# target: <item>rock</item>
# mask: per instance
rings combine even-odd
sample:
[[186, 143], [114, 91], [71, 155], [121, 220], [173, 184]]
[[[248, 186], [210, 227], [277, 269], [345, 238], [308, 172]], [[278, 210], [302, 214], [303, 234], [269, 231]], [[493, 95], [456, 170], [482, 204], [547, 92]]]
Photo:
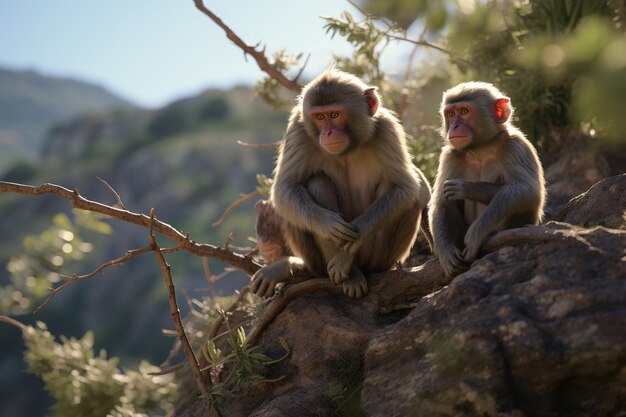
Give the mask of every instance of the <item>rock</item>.
[[[276, 381], [256, 384], [239, 392], [236, 398], [221, 406], [223, 417], [293, 417], [338, 416], [398, 417], [425, 416], [626, 416], [626, 232], [599, 226], [589, 229], [558, 222], [503, 231], [490, 238], [484, 245], [484, 256], [472, 264], [470, 269], [450, 282], [434, 259], [418, 267], [368, 276], [370, 290], [367, 296], [357, 301], [343, 296], [327, 279], [310, 280], [287, 286], [267, 307], [266, 317], [274, 317], [266, 327], [259, 325], [248, 335], [264, 354], [276, 359], [285, 353], [278, 340], [282, 337], [290, 347], [289, 357], [266, 368], [264, 377]], [[615, 225], [614, 214], [625, 210], [622, 176], [604, 181], [570, 203], [562, 216], [568, 220], [584, 214], [583, 225]], [[192, 410], [203, 409], [204, 400], [194, 399], [190, 407], [179, 407], [176, 417], [196, 417]], [[591, 201], [611, 207], [606, 219]]]
[[626, 174], [616, 176], [607, 178], [597, 183], [586, 192], [570, 200], [568, 204], [556, 214], [555, 220], [562, 221], [585, 227], [590, 227], [598, 225], [618, 229], [626, 229]]
[[553, 219], [553, 215], [559, 210], [572, 198], [584, 192], [595, 183], [610, 174], [610, 167], [605, 157], [597, 148], [593, 139], [573, 127], [553, 128], [549, 133], [549, 140], [550, 148], [541, 156], [545, 169], [545, 177], [547, 184], [548, 198], [546, 208], [546, 219]]
[[368, 346], [365, 358], [362, 404], [366, 416], [404, 417], [419, 416], [618, 416], [626, 410], [626, 264], [624, 256], [626, 232], [599, 227], [587, 230], [552, 221], [548, 225], [527, 227], [527, 233], [519, 233], [518, 243], [505, 242], [501, 247], [474, 263], [469, 271], [456, 277], [449, 286], [423, 299], [407, 317], [374, 335]]

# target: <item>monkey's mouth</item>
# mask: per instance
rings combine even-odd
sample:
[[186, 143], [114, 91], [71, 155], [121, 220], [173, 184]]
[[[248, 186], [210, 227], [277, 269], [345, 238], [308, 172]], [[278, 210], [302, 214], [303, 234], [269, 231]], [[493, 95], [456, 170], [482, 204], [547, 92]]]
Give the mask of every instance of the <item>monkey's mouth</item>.
[[468, 145], [471, 141], [471, 137], [469, 136], [451, 136], [453, 137], [449, 137], [449, 141], [453, 147], [459, 149], [464, 147]]
[[323, 147], [325, 150], [331, 154], [340, 154], [345, 150], [347, 146], [347, 142], [344, 140], [338, 140], [340, 141], [328, 142], [324, 142]]

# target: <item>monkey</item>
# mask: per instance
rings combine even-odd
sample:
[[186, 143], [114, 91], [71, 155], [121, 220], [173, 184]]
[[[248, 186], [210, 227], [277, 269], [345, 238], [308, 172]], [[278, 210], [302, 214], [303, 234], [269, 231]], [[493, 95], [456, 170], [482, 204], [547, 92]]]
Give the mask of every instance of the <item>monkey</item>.
[[255, 203], [254, 210], [256, 217], [255, 227], [257, 242], [259, 253], [263, 258], [266, 264], [270, 264], [286, 256], [291, 255], [285, 241], [282, 230], [283, 219], [278, 215], [268, 200], [260, 200]]
[[252, 291], [261, 296], [271, 296], [277, 283], [289, 281], [297, 274], [304, 271], [329, 277], [333, 283], [342, 285], [343, 294], [358, 299], [367, 293], [366, 273], [390, 270], [406, 258], [419, 230], [422, 212], [426, 213], [431, 191], [430, 186], [423, 173], [413, 165], [403, 128], [395, 115], [383, 106], [378, 91], [354, 75], [330, 68], [305, 86], [291, 112], [285, 135], [279, 150], [269, 201], [284, 220], [284, 231], [289, 249], [295, 255], [263, 267], [252, 276]]
[[514, 109], [511, 104], [511, 100], [490, 83], [473, 81], [459, 84], [443, 93], [440, 109], [442, 120], [441, 133], [444, 139], [431, 200], [429, 204], [429, 223], [434, 242], [434, 252], [446, 274], [454, 276], [468, 269], [470, 263], [475, 260], [484, 241], [489, 235], [498, 231], [541, 222], [546, 196], [543, 170], [535, 148], [511, 122]]

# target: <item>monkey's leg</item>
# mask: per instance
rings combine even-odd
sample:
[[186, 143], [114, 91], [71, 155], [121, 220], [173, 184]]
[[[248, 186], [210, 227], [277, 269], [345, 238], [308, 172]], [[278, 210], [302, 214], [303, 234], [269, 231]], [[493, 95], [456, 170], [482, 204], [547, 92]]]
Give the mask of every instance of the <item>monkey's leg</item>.
[[[330, 240], [316, 236], [315, 239], [317, 244], [321, 251], [327, 266], [329, 277], [336, 284], [342, 283], [343, 293], [351, 297], [359, 298], [367, 293], [367, 283], [363, 274], [360, 270], [354, 263], [354, 256], [343, 250]], [[307, 185], [307, 189], [315, 201], [321, 206], [330, 210], [340, 213], [340, 209], [336, 187], [330, 178], [323, 174], [318, 174], [310, 179]], [[333, 267], [333, 261], [341, 260], [337, 269]]]

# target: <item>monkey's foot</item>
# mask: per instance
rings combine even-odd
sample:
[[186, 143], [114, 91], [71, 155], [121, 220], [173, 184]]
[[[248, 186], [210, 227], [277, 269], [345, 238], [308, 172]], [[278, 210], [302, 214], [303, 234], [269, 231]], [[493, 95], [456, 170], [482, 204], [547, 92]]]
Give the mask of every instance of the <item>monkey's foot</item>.
[[285, 282], [291, 279], [291, 267], [288, 259], [281, 259], [271, 264], [264, 266], [253, 275], [251, 282], [251, 291], [260, 297], [269, 297], [273, 295], [276, 285], [282, 282]]
[[343, 250], [339, 250], [333, 257], [328, 264], [327, 269], [330, 278], [333, 283], [338, 284], [343, 282], [349, 277], [351, 270], [353, 262], [353, 257]]
[[368, 290], [367, 282], [365, 277], [359, 269], [355, 267], [352, 270], [349, 277], [342, 282], [343, 293], [348, 296], [354, 298], [360, 298], [367, 294]]

